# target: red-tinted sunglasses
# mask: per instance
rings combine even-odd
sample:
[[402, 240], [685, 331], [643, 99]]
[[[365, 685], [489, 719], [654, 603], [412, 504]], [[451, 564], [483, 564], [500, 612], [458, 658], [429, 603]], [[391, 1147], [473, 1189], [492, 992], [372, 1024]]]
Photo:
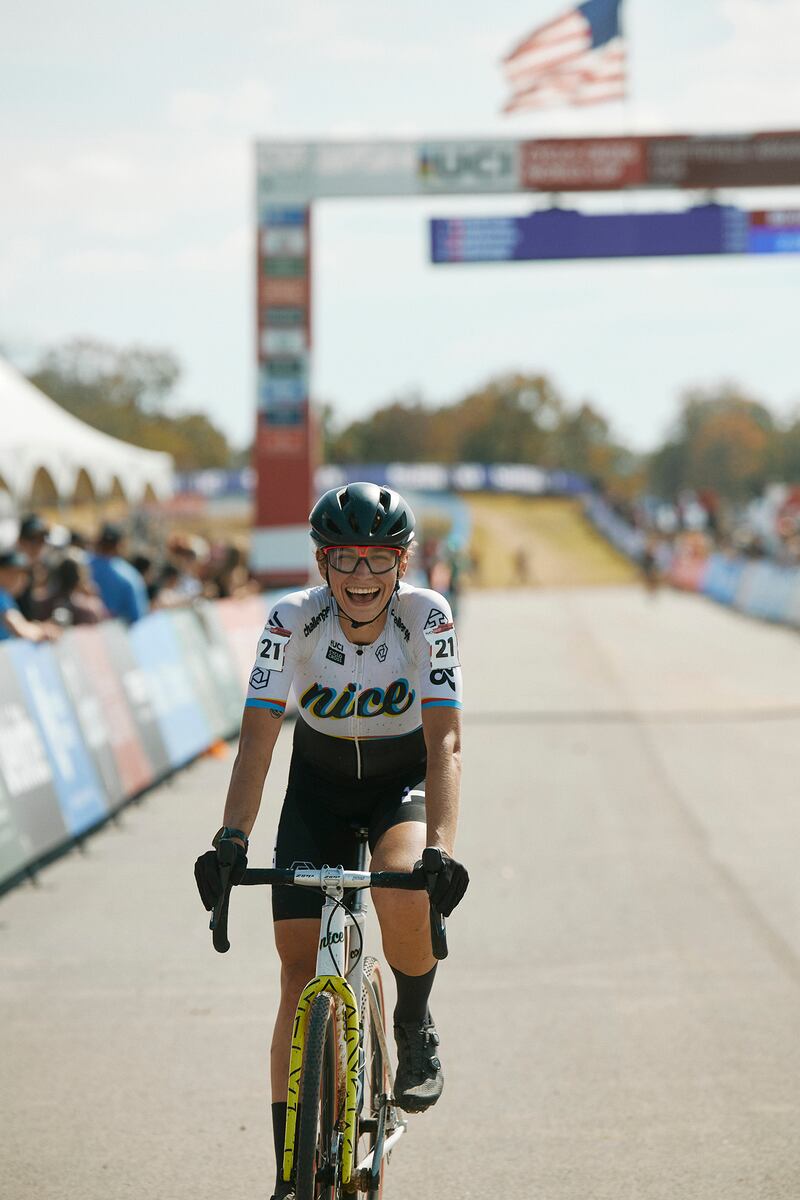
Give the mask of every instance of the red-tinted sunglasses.
[[330, 546], [323, 549], [330, 567], [342, 573], [353, 573], [361, 560], [365, 561], [371, 574], [381, 574], [390, 571], [397, 563], [402, 553], [402, 549], [397, 547], [365, 546]]

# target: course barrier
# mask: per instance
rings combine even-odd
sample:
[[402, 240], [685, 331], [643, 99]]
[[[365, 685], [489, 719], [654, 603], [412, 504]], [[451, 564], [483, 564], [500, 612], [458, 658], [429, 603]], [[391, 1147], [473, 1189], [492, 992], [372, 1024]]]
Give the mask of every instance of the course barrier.
[[[800, 568], [786, 566], [767, 560], [752, 560], [722, 552], [704, 553], [691, 546], [674, 549], [662, 545], [657, 552], [658, 565], [663, 576], [676, 588], [700, 593], [720, 603], [757, 618], [800, 628]], [[647, 544], [647, 536], [626, 522], [599, 497], [591, 496], [584, 503], [585, 514], [598, 530], [622, 552], [641, 566]]]
[[236, 735], [257, 640], [275, 596], [266, 594], [240, 600], [202, 601], [189, 608], [153, 613], [129, 628], [116, 621], [68, 630], [56, 644], [34, 645], [17, 639], [0, 644], [0, 892], [96, 829], [125, 804], [207, 750], [213, 743]]

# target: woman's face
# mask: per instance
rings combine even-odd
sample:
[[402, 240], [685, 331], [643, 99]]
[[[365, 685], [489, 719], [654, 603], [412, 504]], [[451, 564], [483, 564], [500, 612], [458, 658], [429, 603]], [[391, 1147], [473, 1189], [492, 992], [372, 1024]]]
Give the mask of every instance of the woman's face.
[[351, 573], [340, 571], [329, 561], [325, 552], [319, 550], [317, 554], [317, 562], [321, 575], [328, 582], [338, 606], [358, 621], [368, 623], [374, 620], [388, 604], [398, 579], [405, 574], [408, 563], [408, 550], [404, 550], [398, 558], [397, 565], [379, 575], [371, 572], [364, 558], [359, 558], [355, 570]]

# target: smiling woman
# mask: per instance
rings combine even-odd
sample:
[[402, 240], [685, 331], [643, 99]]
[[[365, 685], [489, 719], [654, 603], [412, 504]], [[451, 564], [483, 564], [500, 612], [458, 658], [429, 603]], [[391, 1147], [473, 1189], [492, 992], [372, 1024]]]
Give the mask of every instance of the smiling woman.
[[[446, 599], [434, 590], [411, 587], [403, 581], [416, 526], [413, 511], [393, 490], [364, 482], [331, 489], [320, 498], [309, 517], [323, 585], [285, 595], [272, 606], [250, 680], [240, 745], [223, 816], [223, 835], [235, 840], [243, 860], [291, 688], [299, 701], [290, 772], [275, 845], [276, 866], [300, 862], [354, 864], [357, 857], [356, 826], [367, 829], [373, 869], [411, 870], [428, 846], [441, 851], [442, 871], [436, 882], [450, 898], [440, 908], [446, 916], [462, 897], [468, 881], [466, 869], [453, 858], [460, 785], [461, 667], [452, 616]], [[427, 898], [411, 893], [385, 893], [375, 900], [388, 959], [398, 984], [395, 1024], [399, 1063], [394, 1092], [399, 1107], [421, 1112], [438, 1100], [443, 1084], [436, 1033], [428, 1005], [436, 970], [430, 946]], [[282, 1160], [291, 1033], [299, 996], [314, 967], [319, 931], [320, 896], [297, 889], [274, 889], [275, 942], [282, 960], [281, 997], [272, 1050], [273, 1113], [277, 1162]], [[196, 870], [205, 904], [220, 886], [217, 851], [199, 857]], [[286, 1181], [276, 1179], [275, 1198], [287, 1196]]]

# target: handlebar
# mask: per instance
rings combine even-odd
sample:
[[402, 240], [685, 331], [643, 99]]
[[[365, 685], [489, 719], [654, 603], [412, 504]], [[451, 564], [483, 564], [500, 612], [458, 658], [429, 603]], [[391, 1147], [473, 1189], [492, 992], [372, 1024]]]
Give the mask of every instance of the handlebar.
[[[430, 890], [442, 862], [440, 850], [428, 847], [423, 851], [423, 872], [402, 872], [382, 871], [376, 872], [344, 871], [341, 875], [342, 885], [347, 891], [366, 887], [415, 891]], [[238, 886], [297, 886], [322, 888], [322, 880], [329, 870], [304, 867], [288, 868], [247, 868]], [[230, 873], [235, 857], [234, 844], [222, 841], [219, 847], [220, 871], [223, 888], [221, 897], [213, 911], [210, 922], [214, 948], [220, 953], [226, 953], [230, 947], [227, 931], [229, 901], [231, 892]], [[431, 903], [430, 910], [431, 950], [438, 961], [448, 956], [445, 919]]]

